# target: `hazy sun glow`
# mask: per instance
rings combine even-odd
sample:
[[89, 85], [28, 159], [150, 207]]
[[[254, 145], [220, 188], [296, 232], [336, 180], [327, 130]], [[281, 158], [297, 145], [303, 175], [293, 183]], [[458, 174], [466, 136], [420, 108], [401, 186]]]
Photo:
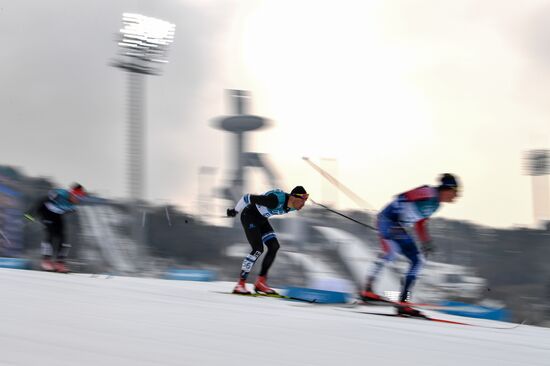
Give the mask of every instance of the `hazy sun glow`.
[[[526, 137], [534, 131], [541, 132], [539, 121], [546, 118], [546, 106], [534, 91], [541, 89], [540, 72], [532, 63], [531, 37], [534, 31], [528, 28], [540, 3], [529, 7], [505, 6], [494, 0], [488, 1], [482, 6], [474, 0], [466, 0], [459, 5], [430, 0], [414, 3], [406, 1], [387, 2], [374, 0], [363, 2], [283, 2], [258, 2], [242, 20], [238, 54], [244, 86], [253, 92], [253, 112], [274, 120], [274, 127], [267, 132], [255, 135], [250, 147], [253, 151], [266, 152], [284, 172], [282, 176], [286, 183], [299, 179], [304, 184], [318, 185], [320, 178], [305, 166], [300, 157], [337, 159], [340, 179], [378, 208], [399, 191], [421, 184], [434, 184], [438, 173], [453, 172], [463, 178], [465, 190], [458, 204], [446, 207], [443, 214], [451, 217], [478, 220], [494, 225], [509, 225], [514, 222], [526, 222], [531, 212], [529, 179], [521, 175], [520, 161], [522, 152], [529, 146]], [[489, 178], [503, 182], [490, 197], [482, 187]], [[493, 210], [504, 200], [513, 200], [514, 210]], [[350, 202], [339, 202], [345, 206], [354, 207]]]
[[264, 3], [249, 21], [245, 36], [243, 50], [245, 69], [257, 83], [265, 98], [274, 108], [272, 117], [281, 125], [290, 126], [295, 125], [297, 130], [317, 138], [304, 140], [299, 148], [304, 154], [337, 157], [347, 156], [359, 144], [366, 148], [364, 139], [368, 138], [368, 151], [379, 151], [387, 146], [386, 136], [392, 135], [392, 148], [397, 153], [405, 150], [412, 134], [421, 134], [428, 137], [431, 132], [430, 115], [424, 107], [423, 97], [406, 78], [399, 52], [383, 44], [377, 34], [377, 22], [369, 17], [370, 12], [377, 2], [366, 2], [361, 8], [334, 14], [334, 7], [310, 2], [295, 2], [291, 11], [274, 3]]
[[[247, 21], [242, 48], [244, 70], [254, 82], [254, 103], [257, 112], [275, 120], [275, 128], [269, 131], [269, 137], [255, 139], [257, 151], [269, 152], [278, 166], [284, 166], [285, 182], [290, 177], [298, 177], [316, 193], [320, 178], [297, 158], [305, 156], [337, 159], [341, 178], [360, 191], [373, 172], [388, 165], [397, 164], [418, 142], [416, 136], [432, 140], [432, 118], [424, 95], [407, 76], [409, 65], [401, 61], [406, 55], [399, 49], [385, 43], [381, 34], [379, 21], [372, 15], [378, 6], [376, 2], [361, 3], [353, 9], [340, 8], [340, 14], [334, 13], [334, 7], [312, 2], [295, 2], [291, 11], [274, 3], [263, 3]], [[370, 201], [378, 208], [391, 194], [385, 194]], [[288, 141], [295, 134], [302, 137], [298, 143], [287, 143], [281, 149], [281, 141]], [[388, 180], [395, 177], [391, 174], [387, 174]]]

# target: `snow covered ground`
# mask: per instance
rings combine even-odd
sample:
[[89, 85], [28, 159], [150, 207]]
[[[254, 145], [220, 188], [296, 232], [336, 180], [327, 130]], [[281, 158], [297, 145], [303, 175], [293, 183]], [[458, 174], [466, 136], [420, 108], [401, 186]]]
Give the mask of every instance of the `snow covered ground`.
[[[18, 270], [0, 269], [0, 366], [25, 365], [86, 366], [221, 365], [382, 365], [463, 366], [550, 365], [550, 329], [528, 326], [502, 330], [429, 322], [415, 319], [393, 318], [355, 313], [325, 305], [308, 305], [278, 299], [245, 297], [222, 294], [215, 291], [231, 291], [232, 283], [206, 283], [73, 274], [67, 275]], [[454, 317], [440, 314], [437, 316], [480, 324], [503, 324], [491, 321]]]

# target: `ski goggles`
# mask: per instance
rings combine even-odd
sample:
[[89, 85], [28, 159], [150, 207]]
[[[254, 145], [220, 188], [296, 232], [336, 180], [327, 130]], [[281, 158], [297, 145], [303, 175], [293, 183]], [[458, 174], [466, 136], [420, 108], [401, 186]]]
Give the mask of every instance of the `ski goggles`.
[[308, 199], [309, 195], [310, 194], [305, 193], [303, 194], [293, 194], [292, 196], [302, 199], [305, 201]]

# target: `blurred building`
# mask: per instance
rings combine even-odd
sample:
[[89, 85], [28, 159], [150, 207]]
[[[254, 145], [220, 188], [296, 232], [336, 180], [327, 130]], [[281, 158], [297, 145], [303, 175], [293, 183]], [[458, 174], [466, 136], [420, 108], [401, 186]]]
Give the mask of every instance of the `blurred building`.
[[8, 167], [0, 167], [0, 253], [5, 256], [14, 257], [21, 255], [23, 248], [23, 232], [22, 209], [23, 203], [22, 198], [22, 194], [17, 187], [17, 183], [15, 179], [18, 173], [14, 170]]
[[245, 173], [247, 167], [255, 167], [261, 169], [266, 175], [274, 187], [278, 187], [278, 181], [273, 169], [270, 167], [265, 155], [247, 151], [248, 134], [266, 127], [270, 124], [267, 119], [247, 113], [250, 96], [248, 92], [241, 90], [229, 90], [229, 94], [230, 100], [234, 107], [235, 115], [216, 118], [213, 124], [214, 127], [233, 134], [232, 142], [233, 166], [233, 175], [228, 186], [222, 189], [223, 198], [236, 202], [246, 191], [246, 180]]
[[548, 180], [548, 175], [550, 171], [550, 150], [544, 149], [535, 149], [527, 152], [524, 157], [524, 169], [527, 175], [531, 176], [532, 184], [532, 190], [533, 212], [535, 224], [539, 226], [546, 226], [546, 223], [550, 221], [550, 188]]

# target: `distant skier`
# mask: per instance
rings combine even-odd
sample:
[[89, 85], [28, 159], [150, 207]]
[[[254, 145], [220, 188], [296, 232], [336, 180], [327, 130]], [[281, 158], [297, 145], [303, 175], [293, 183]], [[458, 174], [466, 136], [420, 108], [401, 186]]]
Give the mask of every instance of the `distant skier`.
[[[70, 186], [70, 190], [62, 189], [54, 189], [48, 192], [47, 197], [40, 199], [31, 213], [24, 215], [28, 220], [36, 221], [31, 214], [38, 216], [39, 220], [44, 226], [44, 238], [41, 244], [42, 255], [41, 268], [46, 271], [55, 271], [63, 273], [69, 272], [65, 262], [71, 246], [66, 240], [64, 229], [64, 224], [63, 215], [76, 210], [75, 205], [79, 203], [82, 197], [86, 195], [84, 188], [80, 184], [76, 183]], [[55, 245], [55, 253], [56, 261], [52, 261], [54, 254], [54, 249], [53, 245]]]
[[[366, 301], [378, 300], [382, 297], [373, 292], [373, 285], [384, 266], [395, 259], [398, 253], [404, 255], [410, 262], [410, 267], [405, 277], [399, 299], [404, 304], [410, 296], [413, 285], [425, 261], [425, 257], [435, 249], [426, 228], [427, 220], [439, 207], [442, 202], [453, 202], [458, 195], [459, 184], [456, 178], [451, 174], [445, 173], [440, 178], [440, 184], [435, 187], [425, 185], [406, 192], [399, 195], [378, 214], [377, 223], [381, 245], [383, 251], [375, 262], [368, 276], [365, 288], [360, 294], [361, 298]], [[421, 253], [414, 240], [404, 228], [415, 225], [416, 232], [421, 244]], [[397, 309], [399, 313], [407, 315], [417, 315], [418, 311], [406, 305]]]
[[267, 218], [275, 215], [280, 215], [303, 208], [309, 196], [303, 186], [296, 186], [290, 193], [286, 193], [279, 189], [275, 189], [260, 195], [245, 194], [239, 201], [234, 209], [227, 209], [227, 216], [234, 217], [241, 211], [241, 222], [246, 236], [253, 250], [243, 260], [239, 280], [232, 293], [240, 294], [251, 294], [246, 288], [246, 280], [256, 261], [262, 255], [265, 245], [268, 250], [263, 260], [261, 270], [255, 285], [255, 292], [270, 294], [278, 294], [267, 285], [267, 274], [274, 260], [280, 246], [275, 233]]

